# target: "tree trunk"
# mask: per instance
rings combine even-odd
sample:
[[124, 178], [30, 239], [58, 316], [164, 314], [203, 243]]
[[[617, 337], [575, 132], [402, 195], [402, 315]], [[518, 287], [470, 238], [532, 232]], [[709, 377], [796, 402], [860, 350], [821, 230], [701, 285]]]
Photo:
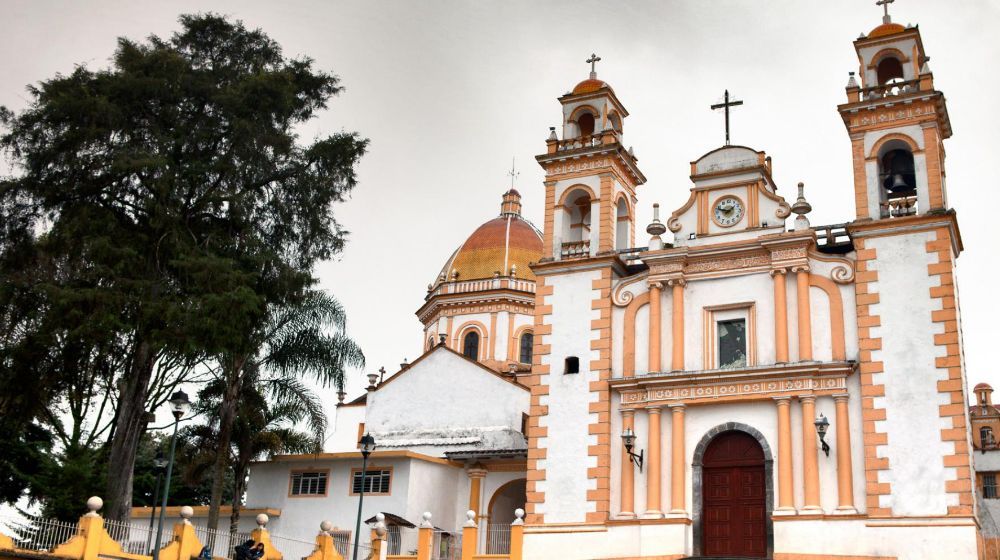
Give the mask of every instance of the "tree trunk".
[[207, 527], [215, 532], [218, 528], [226, 466], [229, 460], [232, 430], [235, 419], [238, 395], [241, 391], [243, 367], [246, 358], [241, 357], [233, 359], [230, 371], [227, 376], [227, 386], [221, 402], [219, 417], [218, 439], [216, 443], [216, 455], [212, 470], [212, 480], [210, 506], [207, 522]]
[[108, 473], [104, 498], [106, 505], [103, 512], [105, 519], [119, 521], [128, 521], [131, 507], [133, 473], [136, 453], [139, 441], [146, 428], [146, 412], [144, 408], [149, 384], [152, 374], [155, 354], [150, 343], [144, 340], [138, 340], [128, 374], [124, 381], [119, 400], [116, 425], [111, 444], [108, 465]]
[[247, 472], [249, 466], [247, 461], [241, 459], [234, 468], [235, 473], [234, 482], [234, 494], [232, 502], [232, 510], [230, 520], [230, 534], [233, 535], [239, 531], [239, 524], [241, 512], [242, 498], [245, 488]]

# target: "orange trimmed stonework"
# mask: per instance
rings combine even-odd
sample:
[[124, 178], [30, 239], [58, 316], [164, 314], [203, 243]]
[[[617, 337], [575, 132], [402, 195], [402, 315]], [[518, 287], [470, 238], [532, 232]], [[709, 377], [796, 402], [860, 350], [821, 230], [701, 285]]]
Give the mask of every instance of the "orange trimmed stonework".
[[871, 330], [881, 324], [879, 316], [871, 314], [871, 306], [878, 302], [878, 293], [869, 293], [869, 287], [878, 281], [877, 270], [869, 270], [869, 266], [876, 258], [876, 249], [865, 247], [865, 238], [855, 238], [856, 262], [855, 292], [859, 347], [859, 366], [861, 390], [865, 477], [866, 483], [866, 509], [870, 517], [891, 516], [891, 509], [882, 507], [880, 497], [890, 495], [890, 483], [879, 482], [879, 472], [890, 468], [889, 458], [879, 456], [879, 447], [887, 445], [888, 434], [876, 431], [876, 422], [886, 419], [886, 409], [874, 407], [874, 398], [884, 396], [886, 387], [879, 380], [884, 371], [882, 362], [872, 362], [872, 349], [881, 348], [881, 337], [872, 337]]
[[589, 404], [589, 412], [597, 415], [596, 422], [591, 423], [588, 428], [589, 434], [597, 436], [597, 443], [588, 447], [588, 456], [596, 458], [596, 466], [588, 469], [588, 479], [597, 481], [595, 488], [587, 491], [587, 500], [595, 504], [595, 511], [586, 513], [585, 522], [604, 522], [610, 517], [610, 481], [611, 425], [610, 421], [611, 407], [610, 398], [611, 390], [608, 382], [611, 378], [611, 306], [612, 271], [610, 267], [601, 269], [601, 278], [593, 280], [591, 288], [598, 291], [598, 295], [592, 302], [592, 309], [599, 311], [599, 316], [591, 321], [592, 336], [590, 348], [598, 351], [598, 359], [590, 362], [590, 371], [598, 374], [598, 380], [590, 383], [590, 392], [597, 394], [597, 400]]
[[525, 522], [529, 524], [544, 524], [544, 516], [535, 512], [537, 504], [544, 503], [545, 494], [537, 489], [537, 482], [545, 479], [545, 469], [538, 469], [538, 461], [546, 458], [546, 449], [539, 446], [539, 438], [547, 437], [547, 428], [539, 425], [539, 418], [547, 414], [547, 406], [541, 405], [541, 396], [549, 394], [549, 385], [541, 383], [541, 376], [549, 374], [552, 366], [542, 363], [542, 357], [551, 354], [550, 345], [543, 343], [551, 333], [551, 324], [546, 324], [546, 319], [552, 315], [551, 305], [545, 305], [545, 297], [553, 294], [554, 290], [552, 286], [547, 286], [544, 277], [538, 277], [535, 298], [535, 311], [534, 342], [531, 375], [523, 377], [522, 381], [530, 389], [529, 416], [527, 422], [526, 500], [525, 511]]

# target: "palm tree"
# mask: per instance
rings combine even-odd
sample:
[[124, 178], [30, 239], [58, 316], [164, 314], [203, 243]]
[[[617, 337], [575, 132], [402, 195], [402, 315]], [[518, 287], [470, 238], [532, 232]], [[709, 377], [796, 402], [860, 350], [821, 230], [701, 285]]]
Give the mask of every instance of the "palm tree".
[[280, 403], [295, 401], [304, 408], [303, 419], [318, 419], [323, 405], [300, 380], [304, 377], [309, 377], [324, 387], [335, 386], [342, 391], [346, 367], [364, 367], [364, 357], [360, 348], [346, 333], [346, 314], [340, 303], [326, 292], [311, 289], [299, 300], [293, 303], [269, 308], [266, 319], [248, 343], [248, 351], [220, 356], [217, 380], [220, 384], [219, 407], [216, 415], [218, 423], [217, 451], [212, 469], [213, 486], [208, 521], [208, 528], [217, 529], [222, 498], [224, 472], [229, 459], [228, 450], [235, 434], [240, 398], [245, 387], [260, 383], [266, 388], [263, 392]]

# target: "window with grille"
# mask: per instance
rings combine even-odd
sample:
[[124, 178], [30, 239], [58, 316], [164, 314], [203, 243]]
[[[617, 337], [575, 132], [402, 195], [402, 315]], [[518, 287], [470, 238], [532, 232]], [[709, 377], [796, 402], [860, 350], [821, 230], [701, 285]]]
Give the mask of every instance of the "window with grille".
[[463, 339], [463, 354], [467, 357], [473, 360], [478, 360], [480, 338], [478, 332], [474, 331], [470, 331]]
[[718, 367], [722, 369], [747, 367], [746, 319], [736, 319], [732, 320], [717, 321], [718, 345]]
[[995, 473], [982, 473], [979, 475], [983, 477], [983, 498], [995, 499], [998, 497], [996, 475]]
[[328, 473], [324, 471], [313, 471], [311, 472], [296, 472], [291, 474], [291, 488], [290, 495], [295, 496], [322, 495], [326, 495], [327, 485]]
[[519, 362], [525, 364], [532, 364], [533, 340], [533, 334], [529, 332], [521, 335], [520, 340]]
[[365, 494], [389, 494], [390, 490], [392, 470], [388, 468], [367, 469], [363, 478], [360, 469], [352, 470], [352, 494], [360, 494], [363, 488]]

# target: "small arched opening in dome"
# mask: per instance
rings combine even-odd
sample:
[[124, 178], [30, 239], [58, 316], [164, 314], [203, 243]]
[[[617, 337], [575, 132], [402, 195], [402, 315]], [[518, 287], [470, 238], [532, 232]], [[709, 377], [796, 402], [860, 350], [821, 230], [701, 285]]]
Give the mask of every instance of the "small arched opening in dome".
[[591, 208], [593, 200], [590, 190], [582, 186], [574, 186], [563, 196], [563, 203], [561, 209], [562, 215], [562, 239], [564, 243], [581, 243], [590, 239], [591, 223]]
[[618, 197], [616, 209], [615, 249], [621, 251], [629, 248], [632, 244], [631, 236], [632, 224], [631, 212], [627, 201], [624, 195]]
[[480, 336], [477, 330], [470, 330], [466, 332], [462, 338], [462, 354], [473, 360], [478, 360], [479, 358]]

